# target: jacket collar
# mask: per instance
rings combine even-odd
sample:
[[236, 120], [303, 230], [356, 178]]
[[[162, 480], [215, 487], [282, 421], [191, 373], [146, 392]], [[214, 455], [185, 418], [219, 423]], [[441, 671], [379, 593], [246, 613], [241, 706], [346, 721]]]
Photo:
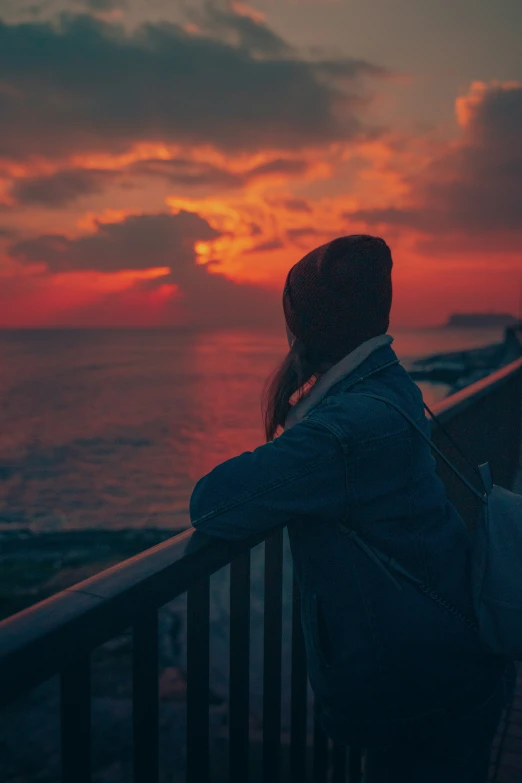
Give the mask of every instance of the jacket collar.
[[[326, 396], [327, 392], [336, 384], [350, 376], [350, 380], [354, 382], [390, 364], [398, 363], [398, 360], [394, 352], [390, 347], [394, 339], [391, 335], [386, 334], [374, 337], [364, 342], [334, 365], [314, 384], [310, 391], [301, 398], [291, 409], [286, 419], [284, 429], [288, 429], [299, 421]], [[364, 371], [361, 370], [364, 362]]]

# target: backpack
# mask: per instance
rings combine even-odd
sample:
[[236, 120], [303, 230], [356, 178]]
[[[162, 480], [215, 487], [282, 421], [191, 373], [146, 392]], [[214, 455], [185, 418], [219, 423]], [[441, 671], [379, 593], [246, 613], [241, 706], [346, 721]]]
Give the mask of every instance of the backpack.
[[[419, 589], [471, 628], [476, 630], [485, 648], [492, 653], [516, 661], [522, 660], [522, 496], [494, 484], [489, 463], [474, 467], [480, 477], [484, 492], [478, 491], [447, 458], [406, 412], [391, 400], [374, 394], [358, 393], [389, 404], [403, 415], [429, 445], [454, 472], [482, 504], [478, 519], [472, 534], [471, 553], [472, 595], [475, 618], [470, 618], [463, 614], [435, 590], [414, 576], [397, 561], [361, 540], [357, 534], [352, 533], [355, 542], [360, 545], [381, 568], [386, 565], [415, 583]], [[460, 449], [426, 405], [424, 406], [460, 452]]]

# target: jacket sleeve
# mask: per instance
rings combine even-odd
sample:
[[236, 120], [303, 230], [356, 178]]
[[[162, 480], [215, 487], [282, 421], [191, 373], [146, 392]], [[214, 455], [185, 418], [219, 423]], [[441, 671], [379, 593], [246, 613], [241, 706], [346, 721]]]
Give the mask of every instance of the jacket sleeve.
[[301, 520], [338, 520], [346, 515], [346, 486], [344, 456], [341, 444], [330, 430], [318, 423], [303, 420], [284, 432], [273, 441], [223, 462], [196, 483], [190, 501], [190, 515], [193, 526], [210, 535], [232, 540], [246, 538], [282, 525]]

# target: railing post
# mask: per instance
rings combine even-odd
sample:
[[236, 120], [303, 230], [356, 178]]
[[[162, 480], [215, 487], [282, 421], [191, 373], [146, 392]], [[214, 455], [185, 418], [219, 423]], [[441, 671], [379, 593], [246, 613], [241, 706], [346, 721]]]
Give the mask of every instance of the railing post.
[[307, 672], [306, 657], [301, 620], [301, 598], [298, 583], [294, 572], [293, 580], [292, 609], [291, 694], [291, 725], [290, 748], [290, 780], [295, 781], [306, 781], [306, 766], [307, 744], [306, 740], [307, 724]]
[[229, 783], [248, 783], [249, 771], [249, 702], [250, 624], [250, 549], [232, 561], [230, 568], [230, 653], [229, 706]]
[[317, 704], [314, 709], [314, 725], [313, 748], [313, 783], [327, 783], [328, 761], [328, 738], [320, 725], [318, 717]]
[[332, 752], [332, 783], [345, 783], [346, 777], [346, 746], [335, 743], [334, 742]]
[[348, 764], [349, 770], [349, 783], [361, 783], [362, 775], [362, 751], [360, 747], [356, 746], [349, 746], [349, 760]]
[[159, 720], [158, 667], [158, 618], [157, 611], [151, 611], [137, 619], [133, 628], [133, 737], [134, 783], [157, 783], [159, 776], [159, 733], [158, 726]]
[[264, 600], [264, 643], [263, 678], [263, 783], [279, 783], [280, 776], [281, 730], [281, 689], [282, 631], [282, 589], [283, 567], [283, 530], [279, 529], [265, 541]]
[[187, 590], [187, 783], [209, 783], [209, 614], [210, 610], [209, 599], [209, 577], [204, 577]]
[[84, 654], [62, 672], [61, 679], [61, 783], [90, 783], [91, 779], [91, 699], [90, 654]]

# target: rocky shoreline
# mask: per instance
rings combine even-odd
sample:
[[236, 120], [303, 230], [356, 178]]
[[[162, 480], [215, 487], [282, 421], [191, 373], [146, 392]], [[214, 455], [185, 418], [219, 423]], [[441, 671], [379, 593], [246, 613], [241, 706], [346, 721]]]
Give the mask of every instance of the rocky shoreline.
[[100, 529], [35, 533], [26, 529], [4, 530], [0, 531], [0, 620], [52, 595], [110, 566], [157, 544], [177, 534], [180, 530], [148, 529], [134, 529], [109, 531]]
[[447, 395], [452, 394], [481, 379], [522, 356], [522, 322], [504, 329], [504, 341], [472, 349], [459, 351], [439, 353], [414, 360], [408, 371], [413, 380], [428, 381], [449, 384], [451, 388]]

